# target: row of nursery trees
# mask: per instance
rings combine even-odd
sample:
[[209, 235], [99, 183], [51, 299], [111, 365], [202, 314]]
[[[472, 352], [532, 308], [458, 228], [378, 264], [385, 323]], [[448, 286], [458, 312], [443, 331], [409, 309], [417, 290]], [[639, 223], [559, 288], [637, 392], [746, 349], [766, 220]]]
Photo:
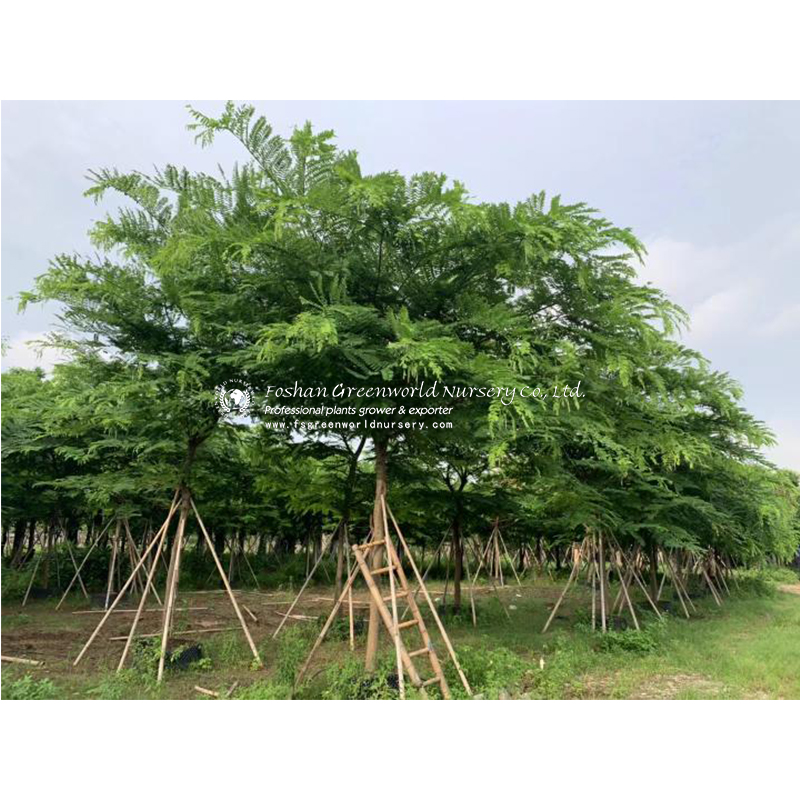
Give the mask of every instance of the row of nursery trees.
[[[12, 370], [3, 375], [3, 551], [14, 566], [26, 562], [36, 535], [77, 542], [115, 515], [158, 527], [177, 485], [189, 487], [220, 551], [235, 537], [284, 554], [349, 524], [351, 542], [383, 529], [381, 497], [385, 496], [411, 542], [432, 544], [451, 531], [458, 604], [465, 537], [488, 535], [499, 519], [505, 540], [518, 546], [546, 543], [555, 554], [592, 532], [609, 532], [623, 545], [717, 553], [734, 564], [793, 557], [799, 540], [797, 475], [774, 468], [759, 453], [773, 438], [742, 406], [738, 386], [675, 338], [686, 317], [657, 287], [636, 281], [645, 250], [630, 230], [616, 227], [583, 204], [567, 205], [539, 194], [516, 204], [478, 202], [442, 175], [362, 174], [356, 154], [335, 148], [332, 131], [315, 132], [308, 123], [284, 140], [252, 108], [229, 106], [216, 118], [190, 110], [198, 143], [209, 147], [220, 134], [239, 140], [246, 161], [211, 176], [169, 165], [151, 175], [104, 170], [94, 173], [88, 194], [99, 200], [114, 191], [123, 202], [91, 230], [92, 256], [58, 255], [21, 303], [56, 302], [62, 324], [47, 342], [70, 356], [47, 378], [41, 371]], [[260, 424], [268, 388], [293, 384], [326, 391], [328, 407], [396, 406], [393, 418], [412, 420], [411, 406], [448, 405], [451, 428], [314, 433], [272, 429]], [[459, 387], [578, 386], [581, 396], [558, 399], [475, 397], [382, 399], [332, 396], [333, 386], [413, 388], [422, 382]], [[214, 388], [235, 380], [253, 387], [252, 420], [221, 416]]]

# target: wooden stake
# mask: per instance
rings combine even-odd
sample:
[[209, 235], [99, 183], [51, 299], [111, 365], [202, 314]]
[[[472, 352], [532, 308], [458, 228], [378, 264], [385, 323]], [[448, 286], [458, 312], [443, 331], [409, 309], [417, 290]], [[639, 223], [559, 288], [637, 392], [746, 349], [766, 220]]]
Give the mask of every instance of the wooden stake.
[[78, 578], [80, 573], [92, 552], [97, 546], [105, 530], [113, 523], [113, 517], [100, 534], [95, 539], [93, 543], [85, 555], [75, 574], [66, 589], [55, 609], [56, 611], [61, 607], [73, 585]]
[[[127, 638], [126, 644], [123, 650], [117, 669], [118, 673], [122, 670], [133, 640], [142, 613], [158, 567], [159, 562], [157, 556], [151, 559], [151, 561], [144, 589], [142, 592], [139, 604]], [[170, 515], [156, 536], [153, 541], [161, 539], [157, 549], [159, 553], [167, 536], [168, 523], [171, 517], [171, 513]]]
[[255, 659], [259, 666], [263, 667], [263, 663], [251, 636], [243, 616], [233, 593], [224, 573], [222, 566], [214, 549], [212, 540], [206, 529], [193, 500], [189, 495], [189, 501], [194, 512], [199, 525], [205, 537], [223, 581], [226, 591], [230, 599]]
[[[122, 599], [126, 590], [132, 582], [137, 571], [139, 570], [158, 539], [158, 537], [154, 537], [153, 541], [147, 547], [129, 578], [118, 594], [111, 606], [106, 612], [98, 624], [94, 631], [73, 663], [73, 667], [78, 664], [110, 616], [112, 612]], [[176, 501], [178, 496], [178, 491], [176, 490], [172, 503], [170, 512], [164, 524], [166, 528], [177, 507]]]
[[503, 538], [498, 527], [497, 533], [499, 540], [502, 545], [503, 550], [509, 563], [509, 565], [516, 580], [519, 586], [523, 585], [522, 584], [520, 578], [515, 569], [514, 565]]
[[[390, 592], [392, 608], [393, 637], [395, 645], [399, 692], [401, 701], [405, 699], [405, 691], [399, 625], [394, 569], [390, 569], [389, 573]], [[384, 529], [384, 538], [386, 543], [387, 549], [391, 546], [384, 504], [384, 512], [382, 515], [382, 521]], [[389, 553], [389, 562], [392, 567], [397, 560], [396, 555], [393, 551]], [[383, 506], [384, 502], [382, 495], [381, 500]]]
[[[181, 638], [185, 636], [234, 631], [239, 629], [235, 626], [231, 627], [213, 627], [193, 629], [182, 630], [175, 633], [171, 634], [172, 638]], [[163, 630], [152, 633], [142, 634], [136, 634], [135, 638], [157, 638], [163, 635]], [[129, 639], [129, 636], [115, 636], [109, 637], [109, 641], [121, 641]]]
[[[542, 634], [546, 633], [549, 627], [566, 595], [568, 590], [576, 577], [580, 566], [580, 559], [576, 558], [567, 583], [561, 593], [551, 613], [542, 630]], [[581, 545], [581, 553], [583, 550], [583, 545]]]
[[[392, 620], [382, 600], [382, 595], [374, 579], [365, 559], [358, 546], [354, 546], [352, 550], [379, 614], [387, 630], [394, 632], [397, 628], [393, 627]], [[396, 648], [400, 651], [401, 665], [405, 667], [414, 686], [420, 688], [422, 693], [425, 694], [421, 678], [399, 635], [396, 640]]]
[[626, 576], [622, 574], [620, 563], [621, 565], [621, 560], [618, 553], [616, 553], [617, 559], [615, 564], [617, 571], [617, 573], [621, 583], [621, 588], [630, 611], [635, 627], [637, 631], [641, 630], [638, 620], [627, 589]]
[[76, 571], [76, 576], [79, 581], [80, 587], [86, 600], [90, 600], [88, 593], [80, 575], [80, 571], [74, 556], [72, 549], [68, 540], [65, 540], [67, 548], [72, 564]]
[[38, 570], [43, 557], [41, 553], [36, 560], [28, 586], [22, 603], [22, 608], [26, 605], [30, 593]]
[[[651, 597], [649, 592], [639, 574], [635, 564], [632, 563], [620, 546], [615, 536], [611, 534], [613, 542], [615, 543], [624, 561], [629, 564], [630, 569], [633, 576], [642, 591], [659, 619], [663, 617], [656, 604], [657, 601], [660, 597], [660, 590], [655, 600]], [[663, 578], [662, 580], [662, 588], [663, 586]]]
[[187, 500], [188, 496], [187, 490], [183, 489], [182, 494], [181, 510], [171, 556], [166, 590], [160, 653], [157, 676], [157, 682], [161, 682], [163, 678], [168, 643], [173, 621], [173, 611], [176, 599], [184, 534], [189, 508]]
[[[439, 544], [433, 553], [431, 560], [426, 569], [422, 577], [422, 581], [424, 582], [435, 562], [437, 556], [444, 545], [449, 533], [450, 532], [446, 532], [439, 543]], [[400, 621], [402, 621], [410, 611], [410, 607], [407, 607], [404, 611]], [[416, 601], [420, 589], [418, 585], [414, 591], [414, 597]]]
[[335, 619], [338, 611], [359, 572], [360, 567], [356, 563], [350, 573], [346, 584], [340, 596], [335, 604], [313, 646], [306, 660], [295, 678], [294, 685], [295, 688], [299, 685], [302, 678], [311, 662], [312, 658], [323, 641]]
[[0, 658], [3, 662], [23, 664], [35, 666], [43, 666], [45, 662], [26, 658], [3, 655]]
[[[355, 650], [354, 622], [352, 585], [348, 587], [348, 606], [349, 628], [349, 644], [351, 652]], [[351, 572], [351, 555], [349, 541], [349, 531], [345, 524], [344, 533], [344, 539], [343, 541], [345, 549], [346, 563], [348, 574]]]
[[299, 601], [310, 582], [323, 559], [331, 542], [333, 541], [334, 537], [331, 537], [329, 541], [323, 546], [319, 557], [308, 573], [305, 581], [286, 613], [287, 616], [283, 619], [273, 634], [271, 638], [275, 639], [280, 632], [287, 619]]
[[[419, 583], [421, 590], [439, 630], [450, 656], [468, 695], [472, 697], [472, 691], [466, 677], [463, 672], [452, 644], [439, 616], [429, 593], [422, 579], [413, 557], [394, 516], [390, 508], [386, 508], [390, 517], [396, 532], [405, 552], [416, 579]], [[413, 599], [413, 595], [409, 594], [409, 598]]]
[[108, 609], [108, 607], [114, 581], [114, 571], [116, 563], [117, 549], [121, 526], [121, 522], [118, 518], [112, 543], [112, 551], [108, 574], [107, 588], [104, 606], [104, 609]]
[[465, 552], [465, 564], [467, 576], [468, 588], [470, 602], [473, 627], [477, 627], [477, 622], [476, 611], [473, 588], [470, 576], [469, 561], [469, 554]]

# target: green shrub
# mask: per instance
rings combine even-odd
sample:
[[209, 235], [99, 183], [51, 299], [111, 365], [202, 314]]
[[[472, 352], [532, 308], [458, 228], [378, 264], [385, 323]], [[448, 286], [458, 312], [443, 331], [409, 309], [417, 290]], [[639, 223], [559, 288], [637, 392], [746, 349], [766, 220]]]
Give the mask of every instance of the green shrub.
[[31, 576], [33, 568], [33, 559], [20, 569], [14, 569], [4, 564], [2, 568], [2, 576], [1, 595], [3, 601], [22, 600], [26, 592]]
[[[533, 667], [531, 663], [507, 648], [486, 649], [467, 646], [461, 646], [458, 650], [459, 661], [474, 694], [478, 694], [490, 699], [496, 699], [504, 693], [518, 693], [524, 686]], [[452, 695], [460, 699], [468, 696], [453, 665], [448, 661], [445, 667], [445, 673]]]
[[149, 685], [142, 675], [131, 669], [126, 669], [118, 673], [112, 672], [103, 675], [95, 686], [86, 691], [87, 696], [98, 699], [107, 700], [117, 700], [129, 697], [141, 697], [143, 687]]
[[643, 625], [641, 629], [629, 628], [622, 630], [609, 630], [604, 633], [596, 632], [596, 648], [602, 652], [622, 652], [640, 654], [654, 653], [660, 646], [664, 624], [660, 621], [655, 621], [649, 624]]
[[581, 695], [583, 683], [582, 678], [595, 656], [585, 641], [577, 642], [570, 641], [564, 635], [558, 635], [550, 643], [540, 662], [536, 664], [529, 677], [531, 684], [527, 693], [530, 697], [538, 699], [560, 699]]
[[737, 573], [737, 579], [733, 584], [729, 583], [732, 592], [742, 596], [773, 597], [777, 591], [777, 582], [771, 576], [770, 572], [764, 570], [752, 569]]
[[292, 686], [278, 682], [265, 681], [255, 683], [250, 686], [237, 690], [234, 695], [234, 699], [249, 700], [288, 700], [292, 698]]
[[[386, 699], [399, 699], [399, 693], [395, 657], [393, 653], [380, 660], [374, 673], [367, 673], [360, 659], [350, 656], [343, 662], [332, 665], [326, 672], [327, 686], [322, 695], [324, 699], [359, 700]], [[415, 692], [407, 684], [407, 694], [410, 698]]]
[[58, 694], [57, 686], [48, 678], [36, 679], [29, 674], [15, 680], [2, 677], [2, 700], [34, 700], [55, 699]]
[[283, 630], [279, 638], [275, 677], [278, 683], [290, 686], [294, 685], [296, 673], [307, 657], [318, 632], [314, 627], [309, 627], [296, 625]]

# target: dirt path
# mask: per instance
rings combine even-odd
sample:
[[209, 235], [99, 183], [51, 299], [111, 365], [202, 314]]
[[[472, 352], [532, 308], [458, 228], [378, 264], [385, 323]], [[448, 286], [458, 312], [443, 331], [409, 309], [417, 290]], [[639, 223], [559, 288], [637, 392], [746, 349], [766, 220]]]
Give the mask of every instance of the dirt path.
[[800, 595], [800, 582], [795, 584], [787, 584], [779, 585], [779, 590], [791, 594]]

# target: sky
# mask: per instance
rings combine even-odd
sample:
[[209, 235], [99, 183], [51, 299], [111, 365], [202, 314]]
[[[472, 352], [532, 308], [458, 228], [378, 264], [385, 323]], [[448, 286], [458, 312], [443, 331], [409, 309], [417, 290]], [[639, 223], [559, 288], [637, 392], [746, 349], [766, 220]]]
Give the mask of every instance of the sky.
[[[585, 201], [619, 226], [630, 227], [648, 248], [641, 279], [657, 284], [690, 313], [692, 322], [682, 339], [743, 385], [745, 406], [776, 433], [779, 444], [766, 453], [777, 465], [800, 470], [800, 276], [800, 103], [738, 102], [414, 102], [252, 101], [281, 134], [310, 119], [317, 129], [335, 129], [339, 147], [358, 150], [363, 171], [442, 172], [463, 183], [477, 200], [513, 202], [543, 190], [568, 202]], [[2, 369], [51, 365], [57, 353], [38, 354], [31, 344], [56, 322], [56, 307], [34, 307], [18, 314], [16, 296], [47, 268], [49, 259], [61, 252], [92, 253], [86, 231], [106, 210], [83, 196], [88, 170], [106, 167], [144, 171], [170, 163], [208, 171], [246, 159], [237, 143], [223, 137], [209, 150], [200, 149], [187, 129], [186, 102], [3, 102], [2, 113], [2, 334], [7, 350]], [[223, 102], [189, 101], [194, 107], [211, 114], [221, 111]]]

